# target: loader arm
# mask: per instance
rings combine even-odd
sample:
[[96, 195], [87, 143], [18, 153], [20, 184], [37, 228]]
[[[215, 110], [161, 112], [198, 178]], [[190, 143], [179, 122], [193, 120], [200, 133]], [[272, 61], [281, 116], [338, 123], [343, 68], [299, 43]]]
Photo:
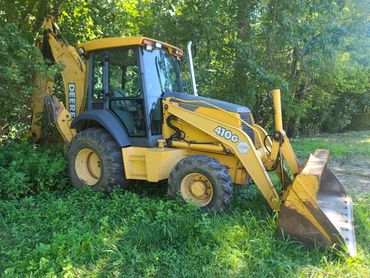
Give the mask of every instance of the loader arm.
[[316, 150], [308, 159], [303, 166], [299, 165], [293, 149], [290, 144], [282, 125], [282, 116], [280, 90], [276, 89], [271, 93], [273, 94], [275, 131], [273, 139], [271, 153], [269, 158], [272, 162], [276, 160], [280, 151], [288, 165], [294, 176], [293, 180], [286, 190], [283, 195], [283, 202], [280, 208], [280, 214], [278, 220], [278, 225], [282, 233], [285, 233], [309, 245], [316, 244], [323, 246], [328, 245], [328, 243], [335, 243], [343, 246], [351, 256], [356, 255], [356, 244], [354, 227], [353, 210], [352, 202], [351, 198], [346, 195], [344, 187], [334, 175], [328, 167], [329, 151], [325, 150]]
[[[279, 231], [303, 242], [308, 245], [318, 245], [324, 247], [334, 243], [344, 246], [352, 256], [356, 254], [356, 246], [354, 229], [352, 203], [351, 198], [346, 195], [343, 187], [328, 168], [328, 151], [318, 150], [309, 158], [303, 166], [299, 165], [296, 156], [282, 125], [282, 117], [279, 90], [273, 90], [275, 117], [275, 132], [271, 141], [265, 130], [257, 125], [252, 126], [242, 120], [241, 121], [252, 128], [257, 135], [255, 144], [241, 128], [224, 121], [212, 118], [211, 114], [202, 114], [193, 109], [188, 109], [180, 103], [188, 103], [192, 102], [171, 97], [164, 100], [164, 108], [169, 114], [173, 115], [216, 139], [226, 149], [224, 153], [231, 153], [237, 157], [251, 177], [272, 209], [279, 211], [278, 223]], [[277, 192], [267, 173], [272, 170], [280, 177], [283, 187], [281, 198]], [[284, 162], [285, 161], [292, 175], [288, 177]], [[214, 105], [207, 103], [209, 107]], [[213, 108], [223, 110], [214, 106]], [[224, 110], [225, 113], [232, 114]]]
[[41, 74], [37, 74], [35, 82], [37, 86], [32, 95], [32, 116], [31, 135], [38, 141], [41, 137], [41, 115], [45, 108], [45, 104], [49, 104], [46, 110], [52, 115], [48, 115], [54, 122], [65, 141], [69, 142], [75, 133], [70, 127], [73, 118], [83, 111], [85, 100], [85, 84], [86, 66], [84, 62], [77, 52], [75, 48], [71, 46], [61, 37], [60, 32], [52, 17], [47, 17], [43, 25], [44, 31], [44, 36], [43, 41], [38, 45], [41, 51], [47, 64], [54, 63], [60, 64], [63, 68], [61, 73], [63, 78], [65, 98], [66, 102], [65, 104], [54, 98], [45, 102], [45, 98], [51, 98], [54, 82], [45, 75]]
[[[280, 199], [277, 193], [258, 153], [252, 141], [246, 133], [241, 129], [226, 123], [196, 112], [188, 110], [180, 106], [179, 103], [183, 100], [178, 100], [174, 98], [166, 98], [163, 102], [169, 113], [190, 124], [216, 139], [231, 151], [241, 162], [252, 178], [272, 209], [277, 210], [279, 209]], [[227, 132], [231, 132], [234, 140], [226, 139], [229, 137], [220, 136], [217, 131], [218, 128], [223, 129]]]
[[269, 163], [266, 163], [266, 167], [268, 168], [276, 163], [279, 153], [283, 156], [285, 160], [293, 175], [295, 175], [299, 173], [301, 169], [293, 149], [287, 136], [283, 128], [282, 121], [281, 99], [280, 94], [280, 90], [276, 89], [271, 93], [273, 94], [274, 114], [275, 131], [273, 137], [271, 152], [267, 159]]

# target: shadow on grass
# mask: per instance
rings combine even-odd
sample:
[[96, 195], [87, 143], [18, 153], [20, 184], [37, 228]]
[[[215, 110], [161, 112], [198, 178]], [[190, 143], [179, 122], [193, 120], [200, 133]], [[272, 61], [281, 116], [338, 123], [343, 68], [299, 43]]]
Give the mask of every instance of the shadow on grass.
[[[48, 275], [62, 275], [100, 277], [125, 276], [162, 276], [198, 277], [231, 276], [296, 276], [300, 273], [306, 274], [332, 272], [330, 273], [350, 272], [348, 259], [343, 259], [334, 252], [323, 253], [316, 249], [305, 249], [302, 244], [287, 239], [278, 238], [275, 234], [275, 224], [272, 212], [263, 198], [254, 186], [236, 189], [231, 208], [225, 214], [202, 213], [190, 205], [185, 205], [165, 198], [165, 186], [135, 188], [122, 192], [114, 192], [108, 197], [90, 190], [44, 193], [17, 201], [0, 201], [0, 228], [1, 232], [0, 251], [0, 272], [3, 276], [30, 275], [38, 277]], [[366, 263], [355, 261], [357, 269], [365, 268]], [[367, 223], [362, 223], [358, 228], [362, 231]], [[360, 237], [360, 246], [364, 239]]]

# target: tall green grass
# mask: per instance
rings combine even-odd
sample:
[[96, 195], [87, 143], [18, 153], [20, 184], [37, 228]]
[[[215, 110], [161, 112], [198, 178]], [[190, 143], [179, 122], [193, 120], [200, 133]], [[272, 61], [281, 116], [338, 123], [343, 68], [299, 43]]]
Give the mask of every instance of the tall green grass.
[[0, 272], [5, 277], [27, 276], [32, 277], [54, 276], [113, 277], [125, 276], [134, 277], [166, 276], [193, 277], [235, 276], [244, 277], [263, 277], [328, 276], [369, 277], [369, 204], [361, 200], [355, 207], [359, 249], [359, 256], [355, 258], [348, 258], [342, 253], [335, 251], [323, 252], [317, 249], [307, 249], [299, 242], [277, 237], [275, 233], [275, 223], [272, 213], [259, 193], [253, 188], [238, 189], [232, 207], [224, 214], [202, 213], [190, 206], [185, 206], [166, 198], [164, 189], [159, 186], [157, 193], [148, 198], [145, 188], [140, 194], [130, 191], [114, 193], [109, 197], [87, 190], [43, 193], [20, 200], [0, 201], [0, 228], [1, 232], [0, 249]]
[[55, 189], [64, 189], [70, 186], [66, 173], [66, 162], [64, 158], [62, 146], [45, 147], [41, 147], [31, 143], [22, 141], [16, 142], [7, 142], [0, 146], [0, 198], [4, 199], [19, 198], [40, 192]]
[[338, 135], [327, 134], [314, 138], [305, 138], [292, 140], [293, 147], [298, 157], [303, 158], [308, 157], [308, 155], [317, 149], [328, 149], [333, 156], [339, 158], [346, 156], [366, 156], [370, 157], [370, 131], [362, 131], [360, 132], [355, 132], [336, 134]]
[[[202, 213], [190, 205], [182, 205], [179, 201], [169, 199], [166, 195], [166, 182], [153, 186], [137, 182], [124, 192], [115, 192], [109, 196], [87, 190], [59, 189], [42, 190], [38, 193], [21, 199], [0, 200], [0, 277], [192, 277], [370, 277], [370, 195], [367, 193], [354, 199], [354, 205], [358, 251], [358, 256], [354, 258], [347, 257], [345, 253], [334, 249], [325, 252], [315, 248], [307, 249], [299, 242], [277, 236], [275, 216], [255, 186], [236, 188], [232, 205], [224, 214]], [[304, 139], [293, 144], [304, 151], [315, 144], [320, 145], [320, 141]], [[344, 155], [350, 155], [352, 149], [348, 148]]]

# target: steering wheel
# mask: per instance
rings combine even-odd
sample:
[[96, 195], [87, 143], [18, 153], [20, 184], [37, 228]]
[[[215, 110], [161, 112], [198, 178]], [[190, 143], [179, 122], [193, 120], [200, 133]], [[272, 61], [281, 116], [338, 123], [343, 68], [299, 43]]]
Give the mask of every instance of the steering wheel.
[[[122, 100], [116, 100], [114, 101], [118, 109], [128, 112], [136, 112], [138, 109], [133, 101], [128, 100], [124, 100], [120, 99]], [[119, 89], [115, 88], [112, 91], [112, 97], [115, 98], [125, 98], [127, 97], [125, 92], [123, 89]]]
[[113, 98], [116, 97], [120, 97], [118, 98], [124, 97], [122, 98], [126, 97], [126, 92], [122, 89], [116, 88], [112, 88], [112, 94]]

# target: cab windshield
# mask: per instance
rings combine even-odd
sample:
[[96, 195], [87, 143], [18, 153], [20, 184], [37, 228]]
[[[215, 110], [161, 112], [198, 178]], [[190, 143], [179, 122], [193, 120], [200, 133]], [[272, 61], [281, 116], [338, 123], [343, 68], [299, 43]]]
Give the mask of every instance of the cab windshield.
[[164, 49], [155, 49], [151, 51], [145, 50], [144, 47], [142, 53], [144, 68], [144, 76], [147, 93], [148, 92], [151, 94], [160, 95], [166, 92], [183, 92], [182, 82], [179, 67], [178, 60], [174, 56], [170, 54]]

